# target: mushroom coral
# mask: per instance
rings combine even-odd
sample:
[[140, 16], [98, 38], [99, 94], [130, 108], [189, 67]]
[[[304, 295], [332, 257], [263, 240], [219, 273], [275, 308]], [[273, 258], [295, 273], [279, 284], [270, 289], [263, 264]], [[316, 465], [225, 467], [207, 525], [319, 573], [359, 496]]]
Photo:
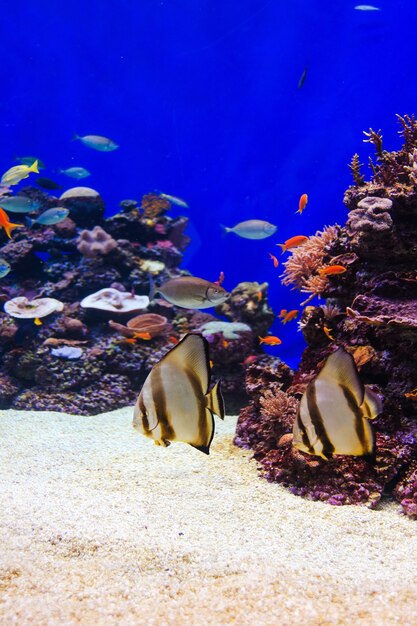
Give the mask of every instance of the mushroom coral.
[[136, 295], [129, 292], [122, 292], [113, 288], [104, 288], [84, 298], [79, 305], [83, 308], [120, 313], [130, 313], [145, 309], [149, 304], [149, 297]]
[[64, 307], [63, 303], [53, 298], [41, 298], [30, 300], [26, 297], [20, 296], [7, 301], [4, 305], [5, 312], [11, 316], [18, 319], [29, 319], [42, 318], [56, 312], [61, 312]]

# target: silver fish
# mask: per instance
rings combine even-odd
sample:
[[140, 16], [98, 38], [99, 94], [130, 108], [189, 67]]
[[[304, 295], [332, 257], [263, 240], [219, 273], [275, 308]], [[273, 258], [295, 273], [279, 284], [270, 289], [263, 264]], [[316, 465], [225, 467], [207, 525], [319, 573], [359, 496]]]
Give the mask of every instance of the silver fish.
[[31, 212], [37, 210], [41, 206], [39, 201], [30, 198], [25, 196], [15, 195], [17, 196], [0, 197], [0, 207], [8, 212], [21, 213], [26, 213]]
[[151, 292], [149, 297], [151, 301], [155, 294], [159, 293], [169, 302], [174, 305], [185, 308], [194, 309], [203, 309], [217, 306], [227, 300], [230, 295], [225, 289], [218, 285], [207, 280], [192, 276], [182, 276], [168, 281], [159, 287], [157, 287], [151, 282]]
[[69, 168], [60, 170], [59, 173], [63, 174], [67, 176], [75, 179], [80, 180], [91, 175], [91, 173], [86, 169], [82, 167], [71, 167]]
[[179, 206], [183, 208], [189, 208], [188, 204], [185, 201], [178, 197], [167, 194], [161, 193], [159, 193], [159, 197], [160, 197], [167, 200], [172, 204]]
[[353, 8], [356, 10], [361, 11], [380, 11], [381, 9], [372, 5], [357, 5]]
[[209, 392], [210, 380], [210, 369], [208, 349], [208, 343], [200, 334], [188, 334], [155, 365], [146, 379], [138, 398], [134, 411], [133, 427], [147, 437], [154, 440], [156, 445], [167, 447], [173, 441], [185, 442], [208, 455], [215, 427], [213, 414], [224, 419], [224, 405], [219, 382]]
[[341, 347], [327, 358], [324, 366], [316, 377], [309, 384], [301, 399], [299, 410], [293, 429], [293, 446], [306, 453], [328, 459], [333, 455], [351, 455], [356, 456], [371, 455], [374, 450], [374, 436], [369, 420], [375, 418], [382, 410], [382, 403], [380, 397], [368, 387], [363, 385], [359, 377], [353, 357]]
[[11, 266], [10, 265], [5, 259], [1, 258], [0, 259], [0, 278], [2, 278], [6, 276], [11, 270]]
[[63, 207], [56, 207], [47, 210], [35, 219], [26, 218], [26, 222], [29, 227], [36, 223], [43, 225], [53, 225], [58, 223], [64, 220], [69, 214], [69, 210]]
[[253, 240], [259, 240], [267, 238], [273, 235], [278, 227], [266, 221], [254, 219], [255, 220], [249, 220], [239, 223], [231, 228], [225, 226], [221, 226], [226, 234], [232, 232], [240, 237]]
[[75, 135], [73, 140], [79, 140], [85, 145], [90, 148], [100, 151], [107, 152], [115, 150], [119, 147], [115, 142], [108, 138], [102, 136], [94, 135], [81, 136]]

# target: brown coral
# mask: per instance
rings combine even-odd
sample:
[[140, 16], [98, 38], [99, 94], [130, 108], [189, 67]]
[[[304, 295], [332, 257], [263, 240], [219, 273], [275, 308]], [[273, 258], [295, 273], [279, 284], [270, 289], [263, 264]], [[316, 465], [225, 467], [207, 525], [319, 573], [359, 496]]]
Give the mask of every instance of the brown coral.
[[132, 338], [138, 333], [149, 333], [152, 338], [158, 336], [166, 334], [170, 329], [171, 327], [166, 317], [156, 314], [151, 313], [149, 314], [144, 314], [136, 316], [128, 321], [126, 326], [110, 320], [108, 325], [125, 337]]
[[145, 217], [149, 219], [153, 219], [159, 216], [167, 211], [171, 206], [169, 201], [163, 198], [156, 194], [151, 193], [143, 196], [141, 203], [141, 208]]
[[108, 254], [118, 246], [117, 242], [103, 229], [99, 226], [95, 226], [92, 230], [85, 230], [81, 231], [77, 244], [77, 248], [82, 255], [88, 258], [93, 258], [99, 256], [104, 256]]

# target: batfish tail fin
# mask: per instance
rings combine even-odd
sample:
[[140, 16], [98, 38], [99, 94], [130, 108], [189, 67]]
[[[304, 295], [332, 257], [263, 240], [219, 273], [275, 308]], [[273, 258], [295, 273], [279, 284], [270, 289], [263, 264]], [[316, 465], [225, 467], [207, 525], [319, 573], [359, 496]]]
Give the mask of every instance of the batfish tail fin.
[[206, 397], [207, 397], [207, 406], [210, 411], [224, 420], [225, 410], [223, 397], [221, 391], [221, 381], [218, 381]]

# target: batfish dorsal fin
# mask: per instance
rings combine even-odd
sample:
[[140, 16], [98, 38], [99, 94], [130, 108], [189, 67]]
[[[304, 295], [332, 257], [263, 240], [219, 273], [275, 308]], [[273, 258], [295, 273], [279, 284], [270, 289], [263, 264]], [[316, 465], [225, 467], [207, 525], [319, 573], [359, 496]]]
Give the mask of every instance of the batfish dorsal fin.
[[375, 392], [367, 385], [365, 385], [365, 391], [364, 400], [361, 408], [363, 409], [365, 417], [369, 419], [373, 419], [379, 415], [382, 411], [382, 401], [379, 395]]
[[359, 377], [353, 357], [340, 347], [328, 357], [325, 365], [317, 377], [319, 379], [327, 378], [343, 386], [348, 388], [353, 395], [359, 407], [364, 402], [364, 387]]
[[167, 353], [155, 367], [160, 367], [161, 364], [174, 366], [184, 370], [185, 367], [192, 370], [201, 384], [202, 394], [206, 395], [209, 386], [210, 378], [210, 368], [208, 348], [208, 341], [200, 334], [187, 334], [178, 344]]

